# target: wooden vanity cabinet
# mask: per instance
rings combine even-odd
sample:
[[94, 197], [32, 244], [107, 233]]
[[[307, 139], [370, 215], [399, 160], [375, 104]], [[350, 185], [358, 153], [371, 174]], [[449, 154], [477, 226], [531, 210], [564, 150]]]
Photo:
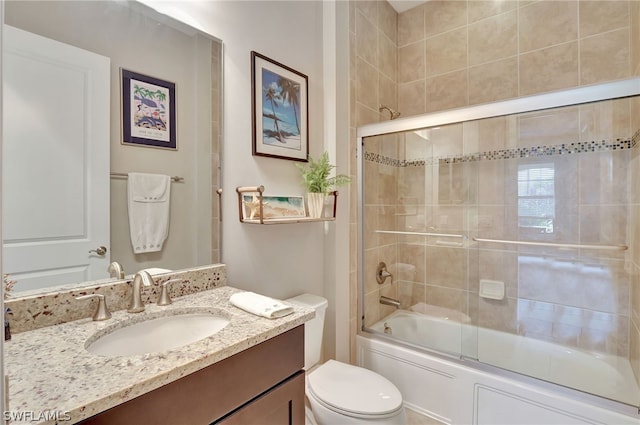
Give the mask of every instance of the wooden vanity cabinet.
[[303, 369], [304, 361], [304, 325], [295, 328], [207, 367], [80, 422], [83, 425], [107, 424], [112, 425], [153, 424], [158, 425], [196, 424], [252, 425], [304, 424], [305, 417], [304, 408], [305, 377]]

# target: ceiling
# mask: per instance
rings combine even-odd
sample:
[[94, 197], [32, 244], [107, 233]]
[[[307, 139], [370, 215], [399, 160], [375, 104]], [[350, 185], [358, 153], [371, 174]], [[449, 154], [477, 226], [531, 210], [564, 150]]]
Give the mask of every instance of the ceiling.
[[401, 13], [418, 6], [424, 3], [429, 0], [387, 0], [396, 11], [397, 13]]

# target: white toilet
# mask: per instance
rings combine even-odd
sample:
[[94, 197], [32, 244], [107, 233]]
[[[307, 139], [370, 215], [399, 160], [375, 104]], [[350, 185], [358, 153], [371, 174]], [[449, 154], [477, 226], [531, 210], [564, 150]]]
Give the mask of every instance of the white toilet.
[[325, 313], [328, 304], [327, 300], [319, 296], [310, 294], [304, 294], [285, 300], [293, 304], [313, 308], [316, 312], [315, 318], [305, 323], [305, 369], [307, 373], [306, 395], [310, 405], [314, 420], [318, 425], [371, 424], [405, 425], [407, 421], [401, 393], [389, 380], [371, 370], [331, 360], [316, 367], [320, 359]]

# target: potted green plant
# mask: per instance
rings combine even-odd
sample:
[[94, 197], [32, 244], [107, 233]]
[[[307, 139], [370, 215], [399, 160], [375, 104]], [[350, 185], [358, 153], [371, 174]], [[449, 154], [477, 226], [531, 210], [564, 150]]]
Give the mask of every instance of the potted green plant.
[[321, 217], [326, 195], [337, 187], [348, 184], [351, 179], [346, 175], [342, 174], [330, 177], [330, 173], [336, 167], [329, 162], [328, 153], [325, 151], [319, 159], [315, 161], [310, 155], [308, 158], [308, 164], [304, 165], [300, 164], [295, 164], [300, 171], [303, 183], [307, 191], [307, 200], [309, 213], [309, 217], [314, 218], [319, 218]]

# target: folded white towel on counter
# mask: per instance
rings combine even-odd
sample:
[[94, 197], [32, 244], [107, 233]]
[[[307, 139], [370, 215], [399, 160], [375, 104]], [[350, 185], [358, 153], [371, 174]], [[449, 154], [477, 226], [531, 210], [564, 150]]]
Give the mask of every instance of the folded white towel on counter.
[[131, 243], [135, 254], [161, 251], [169, 231], [170, 193], [171, 176], [156, 174], [128, 173], [128, 208]]
[[272, 319], [283, 317], [293, 312], [293, 307], [275, 299], [251, 292], [234, 293], [230, 298], [230, 302], [235, 306], [250, 313]]

